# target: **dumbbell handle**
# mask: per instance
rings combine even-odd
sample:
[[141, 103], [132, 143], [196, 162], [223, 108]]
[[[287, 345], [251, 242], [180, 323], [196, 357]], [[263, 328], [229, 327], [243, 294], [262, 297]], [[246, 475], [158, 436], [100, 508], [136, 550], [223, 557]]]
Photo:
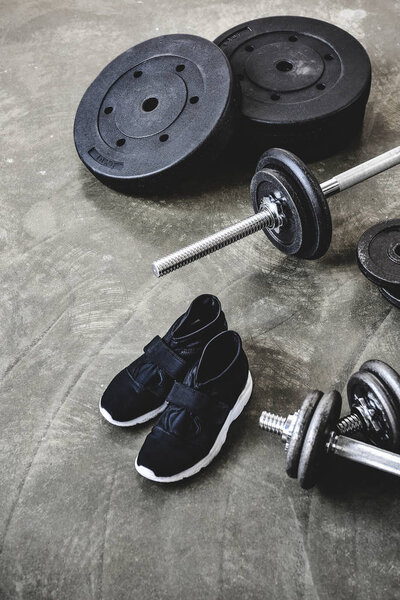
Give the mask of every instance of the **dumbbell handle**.
[[[396, 454], [348, 437], [332, 431], [329, 436], [326, 446], [326, 452], [379, 470], [400, 476], [400, 454]], [[263, 410], [259, 420], [259, 426], [266, 431], [280, 435], [283, 442], [288, 443], [291, 437], [298, 413], [295, 413], [285, 417], [269, 412]]]
[[334, 177], [320, 185], [322, 191], [325, 197], [329, 197], [339, 192], [349, 188], [394, 166], [400, 163], [400, 145], [361, 164], [354, 167]]
[[[160, 277], [199, 259], [264, 228], [272, 228], [276, 226], [275, 214], [265, 205], [259, 212], [252, 216], [172, 253], [153, 262], [152, 267], [154, 275]], [[344, 172], [325, 182], [320, 185], [323, 194], [328, 197], [350, 187], [400, 163], [400, 146], [389, 151]]]
[[356, 462], [400, 477], [400, 455], [354, 439], [345, 436], [332, 433], [330, 439], [327, 444], [327, 451], [348, 460]]

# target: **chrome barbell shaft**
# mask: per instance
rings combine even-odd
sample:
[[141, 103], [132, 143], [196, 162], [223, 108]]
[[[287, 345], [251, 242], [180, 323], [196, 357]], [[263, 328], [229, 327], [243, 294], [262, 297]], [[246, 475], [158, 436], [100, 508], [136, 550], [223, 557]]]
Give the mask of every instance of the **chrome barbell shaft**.
[[325, 197], [329, 197], [339, 192], [352, 187], [357, 184], [370, 178], [390, 168], [400, 164], [400, 145], [390, 150], [367, 161], [333, 177], [320, 185], [322, 191]]

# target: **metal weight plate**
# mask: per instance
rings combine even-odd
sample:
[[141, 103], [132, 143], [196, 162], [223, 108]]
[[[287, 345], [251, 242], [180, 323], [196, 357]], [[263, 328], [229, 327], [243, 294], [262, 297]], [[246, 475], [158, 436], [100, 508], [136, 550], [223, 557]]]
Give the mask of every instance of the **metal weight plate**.
[[392, 304], [398, 308], [400, 308], [400, 290], [393, 291], [389, 291], [388, 289], [381, 287], [380, 286], [379, 290], [383, 297], [387, 300]]
[[298, 480], [302, 488], [308, 489], [315, 485], [326, 456], [326, 451], [325, 446], [329, 432], [334, 429], [339, 419], [341, 408], [341, 396], [335, 389], [323, 395], [316, 407], [306, 434], [300, 458], [298, 470]]
[[378, 285], [382, 294], [394, 305], [400, 307], [400, 219], [394, 219], [376, 224], [365, 232], [360, 238], [357, 249], [357, 256], [359, 267], [362, 272], [369, 280]]
[[[292, 205], [296, 204], [297, 210], [302, 216], [302, 230], [301, 245], [292, 253], [301, 258], [310, 259], [318, 259], [326, 253], [330, 245], [332, 234], [332, 225], [329, 207], [319, 184], [307, 166], [296, 156], [290, 152], [279, 148], [271, 148], [262, 155], [257, 165], [256, 174], [253, 179], [259, 178], [259, 172], [267, 172], [271, 170], [279, 175], [285, 187], [294, 190], [292, 198], [289, 193], [283, 193], [282, 204], [286, 219], [286, 224], [278, 234], [265, 228], [264, 232], [274, 245], [285, 252], [281, 239], [286, 235], [286, 227], [293, 227], [295, 223]], [[273, 180], [269, 186], [259, 187], [256, 191], [252, 181], [251, 190], [252, 201], [254, 209], [259, 204], [261, 195], [273, 195], [275, 189]]]
[[397, 435], [395, 436], [397, 440], [393, 446], [393, 451], [400, 452], [400, 375], [393, 368], [383, 361], [377, 360], [368, 360], [360, 368], [360, 372], [368, 372], [373, 374], [378, 378], [390, 395], [395, 412], [396, 430]]
[[286, 472], [289, 477], [293, 478], [297, 478], [298, 470], [298, 466], [305, 436], [315, 408], [324, 394], [318, 390], [314, 390], [307, 395], [298, 413], [293, 431], [287, 446], [286, 465]]
[[[399, 415], [394, 404], [390, 391], [387, 387], [373, 372], [364, 369], [355, 373], [351, 376], [347, 385], [347, 391], [349, 406], [363, 421], [367, 423], [365, 434], [369, 441], [382, 448], [396, 452], [400, 445], [400, 440]], [[367, 418], [363, 417], [366, 410], [368, 414]], [[373, 426], [368, 426], [369, 423], [373, 423]]]
[[253, 148], [257, 153], [274, 146], [288, 149], [308, 160], [315, 160], [329, 155], [346, 145], [360, 131], [370, 90], [371, 78], [371, 65], [368, 55], [360, 43], [347, 32], [331, 24], [315, 19], [291, 16], [279, 16], [263, 18], [239, 24], [218, 37], [215, 42], [228, 56], [235, 76], [240, 83], [242, 95], [242, 135], [247, 139], [246, 147]]
[[253, 206], [254, 212], [258, 213], [262, 207], [262, 202], [266, 199], [272, 199], [279, 204], [279, 210], [284, 216], [285, 223], [283, 227], [278, 230], [265, 228], [263, 230], [266, 235], [274, 245], [281, 251], [289, 255], [296, 255], [300, 250], [303, 245], [304, 238], [308, 229], [307, 216], [302, 204], [293, 188], [286, 177], [281, 173], [273, 169], [267, 170], [258, 170], [252, 179], [250, 187], [250, 194]]
[[111, 186], [129, 192], [137, 187], [152, 186], [186, 174], [192, 169], [200, 170], [204, 166], [211, 163], [225, 147], [231, 138], [237, 105], [238, 90], [234, 85], [230, 64], [222, 51], [210, 41], [191, 35], [176, 34], [153, 38], [137, 45], [123, 53], [106, 66], [85, 92], [77, 110], [74, 127], [74, 138], [77, 151], [85, 166], [99, 179]]

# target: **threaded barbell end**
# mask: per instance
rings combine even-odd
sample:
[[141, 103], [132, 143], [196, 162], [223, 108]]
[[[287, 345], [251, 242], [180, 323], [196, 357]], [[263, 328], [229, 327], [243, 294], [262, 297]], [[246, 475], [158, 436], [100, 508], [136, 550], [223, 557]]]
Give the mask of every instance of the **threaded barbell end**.
[[275, 224], [275, 219], [274, 215], [270, 209], [266, 208], [254, 215], [220, 231], [153, 262], [152, 267], [153, 272], [156, 277], [161, 277], [171, 272], [199, 259], [264, 228], [272, 228]]
[[364, 429], [363, 423], [357, 414], [351, 414], [344, 417], [337, 423], [336, 428], [337, 432], [343, 435], [353, 433], [360, 431]]
[[265, 411], [263, 411], [260, 417], [259, 421], [259, 425], [262, 429], [278, 434], [282, 435], [284, 430], [285, 425], [287, 418]]
[[336, 426], [336, 431], [342, 435], [345, 435], [349, 433], [355, 433], [358, 431], [362, 431], [364, 428], [363, 424], [359, 416], [354, 413], [350, 415], [347, 415], [341, 419]]

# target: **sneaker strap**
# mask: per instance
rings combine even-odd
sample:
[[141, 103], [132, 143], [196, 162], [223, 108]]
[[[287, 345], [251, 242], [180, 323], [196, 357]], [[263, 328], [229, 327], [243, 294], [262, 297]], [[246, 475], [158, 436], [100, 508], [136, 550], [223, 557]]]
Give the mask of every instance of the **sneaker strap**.
[[215, 404], [215, 399], [205, 393], [183, 384], [179, 382], [175, 382], [166, 400], [168, 403], [179, 407], [186, 408], [193, 414], [200, 417], [204, 415], [209, 414]]
[[170, 376], [174, 379], [182, 379], [185, 375], [189, 367], [188, 362], [174, 352], [159, 336], [155, 336], [144, 348], [144, 352], [149, 360], [165, 371]]

